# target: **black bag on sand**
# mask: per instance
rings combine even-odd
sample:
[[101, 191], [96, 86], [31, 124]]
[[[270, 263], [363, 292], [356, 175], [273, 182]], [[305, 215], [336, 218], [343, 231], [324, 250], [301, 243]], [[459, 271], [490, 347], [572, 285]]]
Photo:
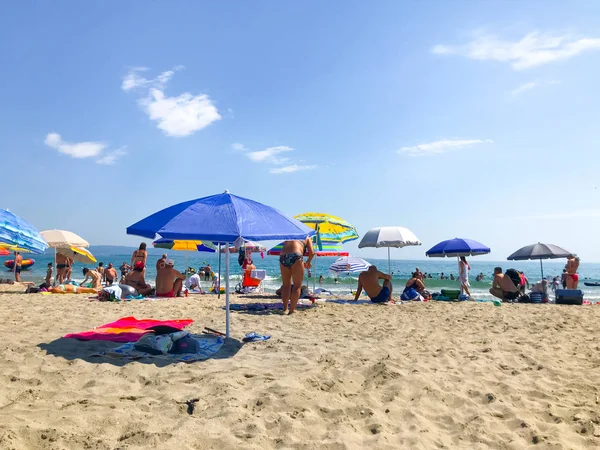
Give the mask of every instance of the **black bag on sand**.
[[512, 281], [516, 288], [519, 288], [521, 284], [521, 278], [519, 272], [514, 269], [507, 269], [504, 276], [508, 276]]
[[518, 298], [518, 303], [530, 303], [532, 302], [529, 296], [530, 295], [524, 294]]

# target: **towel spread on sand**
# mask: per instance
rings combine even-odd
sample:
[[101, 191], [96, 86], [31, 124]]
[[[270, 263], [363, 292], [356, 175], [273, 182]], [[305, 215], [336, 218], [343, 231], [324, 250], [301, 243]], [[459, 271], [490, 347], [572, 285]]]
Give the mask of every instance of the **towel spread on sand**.
[[142, 335], [153, 331], [148, 329], [157, 326], [166, 326], [181, 330], [194, 322], [190, 319], [174, 320], [168, 320], [164, 321], [152, 319], [143, 319], [139, 320], [132, 316], [123, 318], [111, 323], [105, 324], [91, 330], [78, 333], [73, 333], [63, 336], [66, 338], [74, 338], [82, 340], [101, 340], [115, 342], [137, 342]]
[[192, 353], [188, 353], [174, 354], [170, 353], [157, 355], [141, 351], [135, 349], [135, 343], [130, 342], [105, 352], [93, 354], [92, 356], [106, 356], [116, 358], [128, 358], [132, 359], [151, 358], [173, 362], [194, 362], [208, 359], [218, 352], [224, 343], [224, 337], [208, 335], [188, 335], [198, 341], [198, 348], [196, 352]]
[[[230, 304], [230, 311], [255, 311], [278, 310], [283, 310], [283, 304], [280, 302], [276, 303], [258, 303], [236, 304]], [[311, 304], [307, 304], [297, 303], [297, 309], [308, 309], [317, 305]], [[226, 309], [223, 306], [222, 309]]]

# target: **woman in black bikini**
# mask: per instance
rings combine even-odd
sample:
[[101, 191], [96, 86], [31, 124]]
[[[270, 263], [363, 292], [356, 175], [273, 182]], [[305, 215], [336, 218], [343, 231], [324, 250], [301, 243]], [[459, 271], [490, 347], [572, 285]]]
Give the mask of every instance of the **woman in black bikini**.
[[145, 276], [146, 268], [146, 262], [147, 258], [146, 243], [142, 242], [139, 247], [137, 251], [136, 249], [132, 254], [130, 267], [131, 265], [132, 269], [134, 267], [136, 262], [140, 261], [144, 264], [143, 273]]
[[[284, 314], [288, 311], [288, 302], [289, 304], [289, 314], [294, 313], [297, 305], [304, 276], [304, 269], [311, 269], [311, 262], [314, 256], [314, 251], [311, 239], [308, 237], [302, 241], [295, 240], [291, 241], [284, 241], [280, 256], [280, 268], [282, 279], [282, 297]], [[308, 255], [307, 261], [303, 262], [303, 255]]]

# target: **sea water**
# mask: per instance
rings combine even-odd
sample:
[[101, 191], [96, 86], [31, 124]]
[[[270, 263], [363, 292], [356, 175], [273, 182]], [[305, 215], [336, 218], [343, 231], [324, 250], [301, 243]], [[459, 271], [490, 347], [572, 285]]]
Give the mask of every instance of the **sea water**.
[[[391, 269], [393, 276], [394, 295], [399, 296], [412, 272], [418, 267], [424, 273], [432, 274], [433, 278], [424, 280], [426, 288], [431, 292], [438, 292], [442, 289], [460, 289], [458, 280], [440, 279], [441, 274], [457, 277], [458, 267], [456, 258], [436, 258], [423, 260], [391, 260]], [[494, 262], [473, 257], [468, 259], [471, 266], [470, 279], [472, 297], [479, 299], [491, 299], [489, 292], [495, 266], [500, 266], [504, 271], [510, 267], [524, 272], [531, 283], [539, 281], [541, 277], [539, 261], [508, 261]], [[349, 296], [356, 290], [358, 274], [350, 273], [334, 274], [327, 269], [338, 258], [332, 257], [320, 257], [313, 261], [312, 277], [308, 277], [305, 271], [304, 283], [310, 288], [323, 288], [337, 295]], [[253, 261], [257, 268], [266, 270], [267, 275], [264, 284], [266, 292], [274, 292], [281, 284], [281, 280], [278, 257], [252, 253]], [[130, 263], [133, 249], [128, 247], [92, 246], [89, 250], [93, 253], [99, 262], [103, 262], [105, 267], [112, 261], [120, 277], [119, 266], [124, 262]], [[586, 287], [583, 281], [600, 281], [600, 264], [582, 261], [579, 269], [580, 277], [579, 287], [584, 293], [585, 298], [593, 302], [600, 301], [600, 287]], [[157, 249], [149, 249], [148, 265], [146, 279], [153, 285], [156, 274], [155, 263], [162, 253], [167, 253], [169, 258], [174, 260], [176, 269], [183, 273], [186, 265], [186, 252]], [[22, 280], [41, 284], [45, 276], [48, 263], [54, 260], [54, 252], [50, 250], [43, 255], [24, 255], [25, 259], [32, 257], [36, 263], [31, 269], [22, 271]], [[188, 252], [188, 266], [197, 270], [209, 263], [214, 273], [218, 273], [219, 258], [217, 253]], [[544, 276], [550, 280], [562, 273], [566, 260], [547, 260], [543, 262]], [[242, 280], [242, 271], [237, 261], [237, 253], [230, 254], [230, 287], [233, 288]], [[82, 271], [83, 267], [94, 268], [98, 265], [75, 263], [73, 270], [73, 278], [78, 281], [83, 279]], [[388, 273], [388, 261], [384, 259], [364, 258], [383, 272]], [[221, 254], [221, 276], [225, 277], [225, 255]], [[5, 269], [0, 278], [12, 278], [11, 272]], [[480, 282], [475, 281], [475, 276], [481, 272], [486, 277]], [[208, 289], [211, 283], [207, 280], [202, 287]], [[323, 282], [319, 283], [319, 275], [323, 275]], [[11, 257], [0, 258], [2, 263]], [[226, 285], [223, 278], [221, 285]]]

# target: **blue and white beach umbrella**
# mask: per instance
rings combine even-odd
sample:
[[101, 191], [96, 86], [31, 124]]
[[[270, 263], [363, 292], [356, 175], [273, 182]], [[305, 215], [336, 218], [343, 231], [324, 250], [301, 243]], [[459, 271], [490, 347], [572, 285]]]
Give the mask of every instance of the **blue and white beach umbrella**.
[[38, 254], [43, 254], [48, 247], [47, 243], [34, 226], [7, 210], [0, 210], [0, 247], [5, 247], [9, 249], [13, 249]]
[[341, 257], [336, 260], [329, 268], [329, 270], [335, 272], [339, 273], [346, 272], [354, 273], [366, 271], [371, 265], [370, 263], [361, 258], [355, 257]]

